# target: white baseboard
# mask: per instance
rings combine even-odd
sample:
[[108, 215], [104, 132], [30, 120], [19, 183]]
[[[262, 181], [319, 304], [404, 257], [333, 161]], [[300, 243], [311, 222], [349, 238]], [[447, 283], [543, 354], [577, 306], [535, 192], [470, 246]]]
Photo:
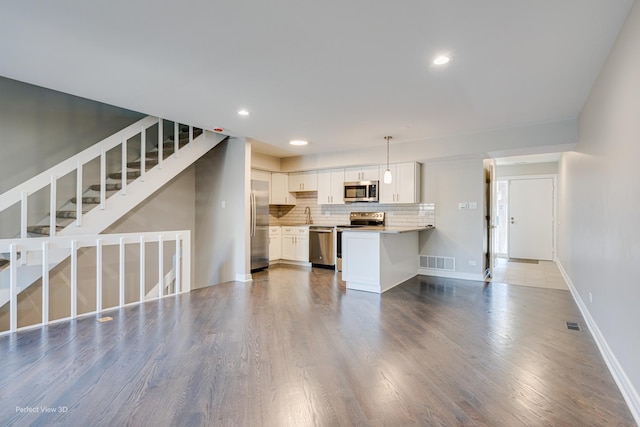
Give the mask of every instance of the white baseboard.
[[417, 274], [421, 275], [434, 276], [438, 277], [458, 279], [465, 280], [480, 281], [484, 282], [484, 275], [481, 273], [467, 273], [447, 271], [440, 270], [436, 269], [422, 268], [418, 268]]
[[248, 282], [252, 281], [252, 275], [250, 274], [241, 274], [239, 272], [236, 276], [235, 281], [244, 282]]
[[640, 425], [640, 395], [631, 382], [609, 346], [590, 313], [588, 309], [563, 266], [561, 262], [557, 260], [557, 265], [563, 277], [569, 288], [574, 300], [583, 316], [592, 335], [604, 360], [631, 412], [637, 424]]

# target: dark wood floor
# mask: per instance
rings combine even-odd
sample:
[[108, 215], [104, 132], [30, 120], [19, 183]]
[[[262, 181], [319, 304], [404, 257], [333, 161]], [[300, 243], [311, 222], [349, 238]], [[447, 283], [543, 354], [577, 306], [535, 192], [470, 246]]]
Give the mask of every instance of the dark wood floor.
[[[90, 318], [0, 337], [0, 425], [125, 426], [203, 425], [274, 426], [396, 425], [580, 426], [635, 425], [632, 418], [588, 331], [567, 331], [564, 321], [584, 323], [568, 291], [442, 279], [419, 276], [381, 295], [347, 290], [332, 271], [278, 266], [256, 275], [253, 284], [229, 283], [110, 313], [114, 320], [105, 324]], [[23, 413], [17, 409], [31, 408], [39, 412]]]

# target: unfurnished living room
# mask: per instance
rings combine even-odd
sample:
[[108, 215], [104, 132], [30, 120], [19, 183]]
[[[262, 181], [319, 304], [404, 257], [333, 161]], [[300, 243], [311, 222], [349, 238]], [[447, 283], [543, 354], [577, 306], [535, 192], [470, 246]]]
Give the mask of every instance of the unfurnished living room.
[[638, 334], [640, 289], [634, 267], [639, 264], [640, 156], [640, 5], [634, 0], [498, 1], [322, 2], [190, 1], [161, 4], [145, 1], [98, 3], [32, 1], [0, 5], [0, 416], [0, 425], [387, 426], [407, 425], [524, 426], [640, 426], [640, 338]]

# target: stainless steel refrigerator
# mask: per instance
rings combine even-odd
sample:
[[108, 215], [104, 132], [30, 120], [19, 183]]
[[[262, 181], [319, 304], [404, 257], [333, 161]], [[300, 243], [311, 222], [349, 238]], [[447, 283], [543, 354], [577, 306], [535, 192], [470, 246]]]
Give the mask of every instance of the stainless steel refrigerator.
[[251, 226], [250, 230], [251, 242], [251, 273], [269, 267], [269, 187], [267, 181], [251, 180], [251, 193], [250, 197], [251, 213]]

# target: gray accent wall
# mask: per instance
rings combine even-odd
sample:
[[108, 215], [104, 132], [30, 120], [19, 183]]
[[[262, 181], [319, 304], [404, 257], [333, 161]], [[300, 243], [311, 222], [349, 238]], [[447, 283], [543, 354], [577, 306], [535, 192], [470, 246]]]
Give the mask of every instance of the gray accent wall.
[[236, 280], [239, 276], [250, 275], [250, 244], [248, 232], [248, 193], [247, 188], [250, 188], [250, 177], [251, 153], [244, 138], [231, 138], [222, 142], [196, 162], [196, 202], [195, 270], [195, 280], [192, 289]]
[[636, 1], [588, 98], [579, 118], [579, 140], [574, 152], [563, 154], [560, 162], [559, 189], [558, 258], [597, 328], [594, 334], [604, 340], [614, 360], [610, 365], [622, 377], [627, 376], [627, 396], [635, 394], [635, 412], [637, 421], [640, 414], [640, 336], [637, 329], [640, 324], [640, 282], [637, 269], [640, 264], [640, 59], [640, 4]]
[[146, 116], [143, 114], [13, 80], [0, 77], [0, 147], [0, 194], [81, 151]]

